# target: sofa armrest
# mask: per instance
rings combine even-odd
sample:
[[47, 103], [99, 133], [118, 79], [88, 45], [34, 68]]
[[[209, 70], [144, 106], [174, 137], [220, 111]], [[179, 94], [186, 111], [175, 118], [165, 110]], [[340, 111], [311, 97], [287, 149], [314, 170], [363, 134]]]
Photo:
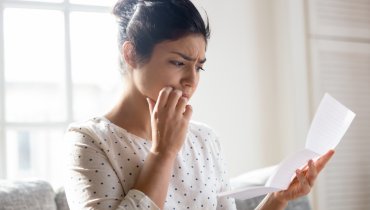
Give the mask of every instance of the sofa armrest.
[[1, 209], [24, 210], [36, 210], [34, 209], [43, 210], [56, 210], [57, 208], [54, 199], [55, 195], [53, 190], [50, 184], [44, 181], [23, 181], [25, 182], [18, 181], [0, 180], [0, 205]]
[[[240, 200], [236, 199], [235, 201], [237, 209], [238, 210], [254, 210], [259, 204], [263, 199], [265, 196], [266, 195], [244, 200]], [[311, 210], [311, 209], [307, 195], [302, 197], [297, 199], [289, 202], [287, 208], [284, 210]]]

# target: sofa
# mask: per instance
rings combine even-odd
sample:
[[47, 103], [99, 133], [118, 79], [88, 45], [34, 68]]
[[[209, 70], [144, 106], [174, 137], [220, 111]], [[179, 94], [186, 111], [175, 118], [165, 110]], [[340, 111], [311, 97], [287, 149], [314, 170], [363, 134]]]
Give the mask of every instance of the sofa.
[[[58, 190], [54, 191], [50, 184], [47, 182], [38, 180], [32, 181], [16, 181], [0, 180], [0, 210], [69, 210], [65, 194], [63, 189], [61, 188]], [[236, 200], [237, 210], [251, 210], [255, 208], [263, 198], [263, 196], [251, 199], [245, 200]], [[309, 203], [307, 197], [304, 197], [289, 203], [287, 210], [309, 210], [310, 208]]]
[[67, 202], [64, 191], [62, 188], [56, 191], [55, 192], [48, 182], [39, 180], [22, 181], [18, 181], [0, 180], [0, 210], [69, 210]]

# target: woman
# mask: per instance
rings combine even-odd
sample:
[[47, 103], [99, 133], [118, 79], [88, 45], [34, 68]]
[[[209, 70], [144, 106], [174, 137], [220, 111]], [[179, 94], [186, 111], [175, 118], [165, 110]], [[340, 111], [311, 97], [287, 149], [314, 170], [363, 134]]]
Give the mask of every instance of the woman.
[[[205, 55], [209, 33], [208, 23], [205, 23], [197, 10], [189, 0], [121, 0], [113, 7], [119, 23], [119, 46], [121, 50], [123, 77], [126, 88], [116, 106], [104, 116], [94, 118], [85, 122], [71, 124], [66, 135], [66, 140], [71, 143], [66, 188], [67, 197], [72, 210], [76, 209], [236, 209], [232, 198], [218, 198], [217, 194], [230, 188], [221, 154], [219, 141], [213, 130], [203, 124], [191, 121], [192, 107], [187, 104], [197, 87], [201, 71], [206, 60]], [[258, 209], [284, 209], [289, 201], [309, 192], [318, 173], [333, 154], [332, 150], [315, 163], [310, 161], [305, 169], [297, 172], [297, 176], [287, 190], [267, 195]]]

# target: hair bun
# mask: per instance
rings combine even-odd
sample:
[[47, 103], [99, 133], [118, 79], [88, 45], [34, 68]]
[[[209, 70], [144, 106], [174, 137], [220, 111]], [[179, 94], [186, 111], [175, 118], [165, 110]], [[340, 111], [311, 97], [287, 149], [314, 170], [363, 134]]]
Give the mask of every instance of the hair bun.
[[127, 25], [128, 24], [136, 9], [137, 4], [141, 1], [139, 0], [118, 0], [113, 9], [112, 13], [118, 18], [121, 25]]

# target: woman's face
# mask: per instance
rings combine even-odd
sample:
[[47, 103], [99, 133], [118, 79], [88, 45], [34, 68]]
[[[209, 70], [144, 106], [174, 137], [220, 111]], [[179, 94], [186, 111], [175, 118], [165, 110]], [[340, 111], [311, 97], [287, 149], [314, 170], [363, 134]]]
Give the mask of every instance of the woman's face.
[[132, 71], [132, 78], [135, 85], [141, 94], [152, 99], [152, 100], [156, 101], [160, 90], [164, 87], [169, 86], [182, 91], [184, 97], [191, 98], [197, 87], [199, 80], [199, 75], [205, 61], [205, 52], [206, 44], [202, 35], [189, 35], [175, 41], [166, 41], [159, 43], [154, 47], [150, 60]]

